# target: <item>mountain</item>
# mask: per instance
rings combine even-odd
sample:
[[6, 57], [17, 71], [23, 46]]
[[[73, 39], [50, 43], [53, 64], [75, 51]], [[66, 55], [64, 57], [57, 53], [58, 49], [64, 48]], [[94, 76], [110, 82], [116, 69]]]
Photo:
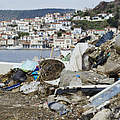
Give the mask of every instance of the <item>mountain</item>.
[[110, 2], [106, 2], [104, 1], [100, 2], [100, 4], [96, 6], [93, 10], [94, 12], [99, 13], [111, 13], [116, 14], [117, 10], [120, 10], [120, 0], [115, 0]]
[[57, 12], [61, 13], [72, 12], [76, 11], [73, 9], [56, 9], [52, 8], [54, 9], [42, 9], [28, 10], [0, 10], [0, 21], [6, 20], [19, 19], [30, 18], [39, 17], [43, 16], [48, 13], [53, 13]]
[[96, 14], [101, 13], [108, 13], [108, 14], [112, 13], [114, 16], [115, 17], [111, 18], [108, 20], [107, 21], [111, 27], [113, 27], [120, 28], [120, 0], [113, 0], [115, 1], [107, 2], [102, 1], [104, 2], [102, 2], [93, 9], [92, 12]]

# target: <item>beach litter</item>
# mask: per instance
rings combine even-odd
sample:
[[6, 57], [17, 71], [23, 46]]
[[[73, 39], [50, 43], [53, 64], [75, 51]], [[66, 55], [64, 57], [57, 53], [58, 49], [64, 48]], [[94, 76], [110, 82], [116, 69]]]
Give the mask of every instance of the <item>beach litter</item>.
[[[39, 61], [29, 60], [25, 61], [19, 66], [10, 70], [7, 74], [0, 75], [0, 99], [1, 111], [5, 110], [8, 111], [3, 114], [11, 117], [11, 119], [15, 118], [24, 119], [63, 119], [67, 120], [74, 119], [82, 120], [111, 119], [120, 119], [120, 92], [119, 88], [120, 88], [119, 84], [120, 72], [120, 56], [118, 51], [119, 47], [115, 44], [115, 40], [108, 36], [106, 38], [104, 35], [104, 40], [91, 45], [84, 43], [76, 45], [76, 47], [73, 51], [73, 53], [69, 56], [71, 60], [67, 59], [68, 65], [69, 66], [65, 66], [64, 61], [56, 59], [44, 59]], [[85, 46], [84, 50], [78, 49], [81, 45]], [[6, 119], [1, 113], [0, 118]], [[119, 36], [116, 39], [117, 42], [120, 38]], [[73, 57], [75, 53], [75, 58]]]

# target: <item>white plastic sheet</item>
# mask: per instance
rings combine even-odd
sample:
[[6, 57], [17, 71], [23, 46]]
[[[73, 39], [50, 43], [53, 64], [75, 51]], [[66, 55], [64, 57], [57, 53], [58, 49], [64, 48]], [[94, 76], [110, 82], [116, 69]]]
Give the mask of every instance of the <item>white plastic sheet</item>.
[[25, 71], [34, 71], [36, 67], [38, 64], [39, 63], [34, 61], [28, 60], [24, 62], [20, 67], [20, 69], [24, 70]]
[[74, 49], [71, 55], [70, 62], [66, 68], [67, 69], [65, 70], [76, 71], [82, 70], [82, 56], [88, 47], [88, 43], [78, 43]]

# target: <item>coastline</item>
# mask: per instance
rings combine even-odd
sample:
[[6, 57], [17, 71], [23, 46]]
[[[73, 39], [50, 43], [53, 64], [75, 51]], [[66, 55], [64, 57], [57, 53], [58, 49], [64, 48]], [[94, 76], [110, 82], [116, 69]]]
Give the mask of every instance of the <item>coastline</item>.
[[12, 49], [0, 48], [0, 50], [51, 50], [53, 48], [41, 48], [43, 49], [39, 48], [24, 48], [16, 49]]

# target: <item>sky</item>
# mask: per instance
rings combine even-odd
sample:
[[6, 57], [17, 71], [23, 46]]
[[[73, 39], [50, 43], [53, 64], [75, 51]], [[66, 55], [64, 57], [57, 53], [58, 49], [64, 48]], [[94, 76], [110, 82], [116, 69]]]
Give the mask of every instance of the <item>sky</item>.
[[[98, 2], [104, 1], [102, 0], [0, 0], [0, 9], [5, 10], [27, 10], [34, 9], [49, 8], [72, 8], [77, 9], [92, 8], [96, 6], [98, 4], [100, 3]], [[110, 2], [108, 1], [112, 1], [114, 0], [103, 0], [105, 1]]]

